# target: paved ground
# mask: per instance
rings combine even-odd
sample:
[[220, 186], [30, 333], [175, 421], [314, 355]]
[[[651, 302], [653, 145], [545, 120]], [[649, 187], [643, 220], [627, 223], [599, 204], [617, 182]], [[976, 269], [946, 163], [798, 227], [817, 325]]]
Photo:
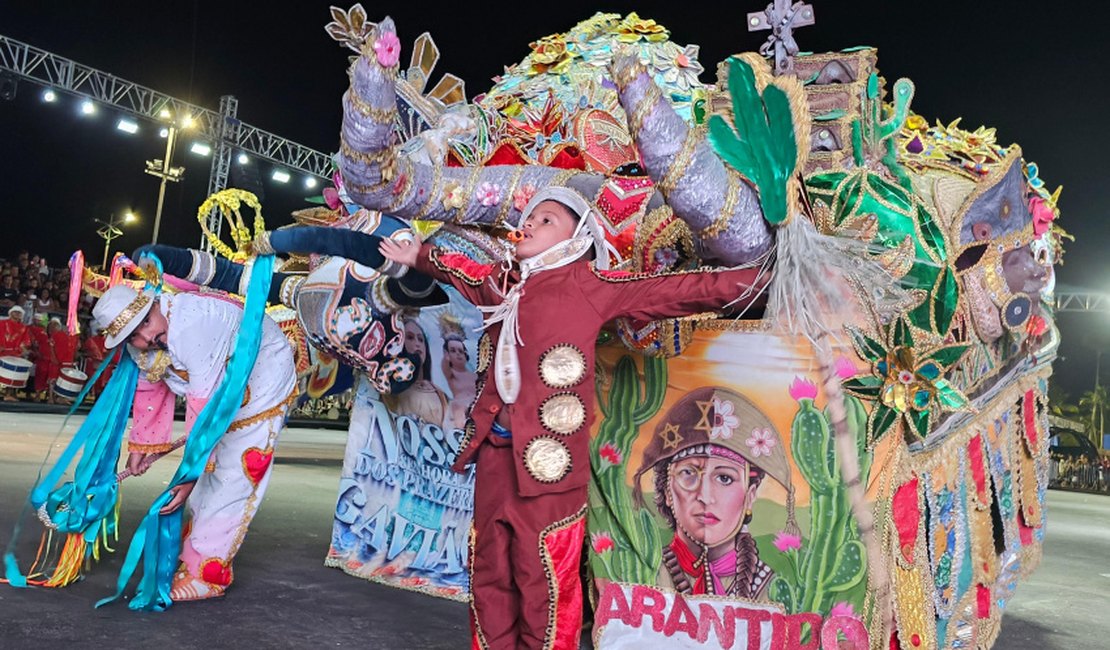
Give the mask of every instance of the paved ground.
[[[60, 590], [15, 590], [0, 584], [0, 648], [66, 647], [73, 650], [113, 648], [273, 648], [448, 649], [468, 647], [465, 605], [370, 584], [321, 565], [328, 545], [344, 432], [290, 428], [283, 435], [271, 488], [236, 562], [236, 583], [223, 600], [207, 603], [184, 603], [160, 614], [135, 614], [120, 602], [94, 611], [92, 603], [112, 592], [122, 553], [111, 555], [82, 583]], [[1110, 497], [1051, 491], [1047, 550], [1041, 568], [1021, 586], [1008, 608], [997, 648], [1006, 650], [1047, 649], [1101, 650], [1110, 646]], [[0, 412], [0, 544], [7, 545], [16, 515], [61, 422], [61, 416]], [[144, 509], [170, 476], [173, 463], [164, 463], [144, 476], [127, 481], [120, 528], [132, 531]], [[25, 564], [33, 555], [40, 528], [37, 521], [26, 517], [18, 554]]]

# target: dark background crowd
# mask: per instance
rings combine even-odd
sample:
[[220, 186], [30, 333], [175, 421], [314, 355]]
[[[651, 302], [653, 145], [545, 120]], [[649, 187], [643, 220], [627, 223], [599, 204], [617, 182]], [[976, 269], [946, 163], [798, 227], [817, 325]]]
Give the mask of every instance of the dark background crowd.
[[[67, 266], [52, 265], [42, 256], [24, 250], [13, 256], [0, 258], [0, 390], [5, 401], [29, 400], [44, 402], [64, 401], [64, 395], [55, 390], [56, 383], [62, 378], [62, 387], [70, 387], [83, 382], [82, 375], [92, 375], [106, 355], [103, 336], [93, 333], [88, 325], [93, 297], [81, 292], [77, 309], [80, 334], [71, 335], [66, 327], [70, 290], [70, 272]], [[106, 372], [98, 383], [100, 389], [107, 380]], [[25, 371], [30, 373], [25, 382], [20, 377]]]

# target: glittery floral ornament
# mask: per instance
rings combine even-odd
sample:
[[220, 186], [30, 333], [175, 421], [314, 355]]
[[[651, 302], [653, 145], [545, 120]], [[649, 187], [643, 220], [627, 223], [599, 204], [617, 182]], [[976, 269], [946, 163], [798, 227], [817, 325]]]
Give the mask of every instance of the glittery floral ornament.
[[1040, 196], [1035, 196], [1030, 199], [1030, 210], [1032, 214], [1032, 224], [1034, 235], [1038, 238], [1050, 229], [1053, 221], [1056, 219], [1056, 214], [1049, 202]]
[[467, 202], [467, 198], [463, 189], [458, 183], [450, 182], [444, 186], [443, 204], [446, 209], [459, 209], [465, 206]]
[[502, 190], [500, 185], [492, 182], [483, 182], [477, 189], [475, 193], [475, 198], [482, 205], [488, 207], [500, 204]]
[[561, 74], [567, 70], [576, 55], [569, 47], [563, 36], [559, 34], [552, 34], [530, 44], [532, 51], [530, 58], [531, 65], [529, 73], [533, 75], [546, 73]]
[[533, 197], [537, 190], [536, 186], [530, 183], [526, 183], [513, 192], [512, 198], [513, 200], [513, 207], [518, 211], [522, 212]]
[[968, 399], [944, 378], [945, 373], [958, 362], [969, 346], [964, 344], [946, 345], [929, 349], [921, 349], [915, 343], [912, 332], [903, 319], [898, 319], [886, 330], [886, 344], [874, 340], [855, 329], [850, 329], [854, 344], [860, 356], [872, 363], [873, 372], [856, 376], [842, 382], [844, 389], [853, 395], [876, 402], [871, 412], [869, 426], [869, 441], [872, 445], [893, 429], [901, 429], [904, 423], [906, 439], [925, 439], [930, 429], [934, 416], [941, 411], [956, 411], [969, 407]]
[[382, 67], [387, 68], [391, 67], [397, 64], [400, 56], [400, 41], [396, 34], [392, 32], [385, 32], [373, 43], [373, 48], [378, 62]]
[[626, 43], [635, 43], [642, 40], [650, 42], [657, 42], [665, 40], [668, 36], [668, 30], [651, 19], [641, 19], [636, 12], [632, 12], [622, 21], [618, 24], [614, 30], [619, 41]]
[[712, 399], [713, 419], [709, 433], [710, 439], [727, 439], [732, 437], [734, 431], [740, 424], [739, 420], [735, 413], [735, 406], [730, 400], [722, 400], [715, 397]]
[[699, 45], [688, 45], [684, 48], [680, 48], [676, 43], [666, 43], [662, 48], [653, 54], [652, 62], [659, 72], [664, 82], [671, 84], [682, 90], [687, 90], [700, 86], [699, 76], [705, 69], [698, 60], [699, 50]]

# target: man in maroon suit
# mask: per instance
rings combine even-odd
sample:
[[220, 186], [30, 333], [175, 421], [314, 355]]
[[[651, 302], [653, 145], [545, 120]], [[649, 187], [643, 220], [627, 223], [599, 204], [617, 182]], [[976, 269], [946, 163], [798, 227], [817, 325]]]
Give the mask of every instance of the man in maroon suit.
[[478, 392], [454, 470], [476, 461], [474, 532], [470, 553], [473, 639], [474, 648], [577, 648], [581, 631], [582, 593], [578, 574], [584, 531], [590, 461], [588, 454], [589, 430], [594, 411], [594, 361], [596, 337], [604, 324], [618, 316], [650, 321], [718, 309], [733, 301], [741, 307], [759, 298], [759, 268], [655, 275], [608, 271], [609, 250], [590, 204], [576, 190], [549, 186], [539, 191], [523, 211], [522, 238], [517, 244], [512, 269], [478, 263], [461, 254], [410, 242], [383, 240], [379, 250], [390, 261], [406, 265], [454, 286], [487, 315], [478, 357]]

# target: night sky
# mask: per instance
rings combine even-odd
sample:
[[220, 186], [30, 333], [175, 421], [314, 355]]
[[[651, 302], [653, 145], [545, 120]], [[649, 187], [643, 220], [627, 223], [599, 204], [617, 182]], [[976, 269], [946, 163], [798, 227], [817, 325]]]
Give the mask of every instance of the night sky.
[[[1096, 3], [813, 0], [818, 24], [796, 32], [803, 50], [826, 51], [864, 44], [879, 47], [879, 69], [888, 80], [908, 76], [918, 87], [912, 108], [931, 121], [963, 117], [962, 126], [973, 129], [980, 124], [996, 127], [1001, 144], [1018, 143], [1051, 188], [1063, 184], [1061, 224], [1077, 238], [1068, 246], [1058, 283], [1110, 292], [1110, 230], [1105, 223], [1107, 118], [1110, 95], [1104, 69], [1110, 49]], [[329, 2], [10, 2], [0, 3], [0, 33], [213, 110], [224, 93], [238, 97], [240, 119], [321, 151], [336, 150], [348, 52], [325, 35]], [[128, 251], [150, 240], [159, 180], [142, 173], [144, 160], [163, 157], [164, 143], [150, 123], [132, 137], [116, 130], [117, 113], [103, 106], [96, 117], [79, 117], [75, 98], [64, 96], [52, 105], [41, 102], [41, 88], [21, 81], [15, 101], [0, 101], [0, 257], [25, 249], [45, 254], [52, 265], [61, 265], [77, 247], [98, 263], [104, 247], [91, 220], [134, 210], [142, 219], [113, 245]], [[599, 10], [627, 13], [634, 10], [667, 26], [675, 42], [701, 44], [701, 61], [709, 71], [730, 53], [755, 50], [766, 36], [746, 32], [745, 15], [766, 5], [758, 0], [716, 2], [409, 2], [365, 2], [372, 21], [387, 13], [397, 22], [405, 63], [414, 38], [430, 30], [442, 53], [436, 72], [451, 71], [466, 80], [469, 97], [488, 89], [490, 78], [527, 53], [529, 41], [569, 27]], [[168, 189], [159, 241], [196, 247], [201, 236], [194, 212], [205, 197], [210, 161], [190, 153], [184, 138], [173, 162], [186, 167], [186, 181]], [[1095, 358], [1088, 341], [1109, 329], [1107, 314], [1061, 314], [1065, 342], [1056, 371], [1073, 396], [1091, 387]], [[310, 192], [297, 177], [285, 187], [269, 181], [269, 165], [263, 166], [265, 215], [269, 226], [285, 224]]]

